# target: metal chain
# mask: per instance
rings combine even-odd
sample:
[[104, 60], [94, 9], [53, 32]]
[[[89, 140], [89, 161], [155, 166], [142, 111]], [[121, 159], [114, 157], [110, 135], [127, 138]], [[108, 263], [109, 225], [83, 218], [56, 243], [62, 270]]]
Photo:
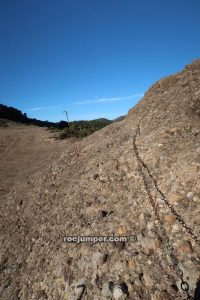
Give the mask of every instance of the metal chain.
[[160, 190], [158, 187], [157, 183], [146, 164], [144, 163], [139, 154], [138, 148], [136, 144], [137, 135], [140, 134], [140, 124], [142, 120], [149, 112], [147, 112], [140, 120], [137, 127], [135, 135], [133, 137], [133, 147], [134, 151], [138, 164], [139, 172], [143, 180], [144, 186], [146, 191], [148, 195], [149, 200], [153, 209], [155, 216], [160, 225], [160, 227], [162, 234], [162, 238], [166, 244], [168, 252], [178, 277], [180, 278], [181, 282], [181, 288], [185, 294], [187, 298], [186, 299], [188, 300], [193, 299], [189, 294], [189, 286], [188, 282], [184, 281], [183, 276], [183, 271], [180, 269], [177, 258], [174, 254], [174, 250], [172, 245], [171, 244], [169, 239], [165, 228], [163, 225], [159, 215], [155, 200], [151, 194], [151, 193], [146, 177], [144, 170], [146, 170], [149, 176], [153, 182], [156, 189], [160, 194], [162, 198], [167, 205], [170, 209], [172, 213], [176, 216], [177, 221], [185, 228], [187, 232], [191, 234], [194, 239], [196, 238], [196, 240], [199, 245], [199, 241], [198, 238], [194, 235], [192, 231], [186, 224], [182, 219], [180, 215], [177, 213], [164, 195]]
[[[169, 202], [165, 195], [163, 193], [159, 188], [156, 180], [151, 173], [148, 166], [146, 164], [141, 158], [138, 151], [136, 144], [137, 135], [140, 134], [140, 124], [141, 122], [146, 116], [149, 112], [149, 110], [140, 120], [138, 124], [136, 132], [133, 138], [133, 142], [135, 154], [137, 151], [137, 159], [147, 172], [153, 183], [157, 191], [161, 196], [161, 200], [163, 200], [169, 209], [175, 217], [177, 222], [181, 225], [184, 229], [192, 238], [196, 243], [199, 247], [200, 245], [200, 239], [186, 223]], [[191, 68], [187, 67], [188, 71], [188, 75], [190, 78], [188, 82], [188, 84], [190, 88], [191, 99], [193, 98], [192, 93], [192, 89], [190, 83], [191, 80], [192, 82], [192, 73], [190, 73], [190, 69]]]
[[138, 154], [138, 160], [143, 167], [145, 168], [148, 173], [149, 177], [151, 178], [154, 185], [157, 191], [161, 196], [161, 198], [165, 203], [168, 207], [169, 209], [175, 217], [177, 222], [178, 222], [199, 246], [200, 246], [200, 239], [195, 235], [193, 231], [186, 223], [182, 218], [177, 212], [172, 205], [173, 204], [170, 204], [168, 200], [161, 190], [159, 188], [157, 182], [153, 176], [152, 175], [148, 167], [143, 161]]

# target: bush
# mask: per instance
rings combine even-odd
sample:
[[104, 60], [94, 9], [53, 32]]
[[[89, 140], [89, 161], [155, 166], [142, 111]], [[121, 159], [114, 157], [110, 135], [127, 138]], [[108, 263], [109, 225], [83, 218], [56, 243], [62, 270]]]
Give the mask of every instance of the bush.
[[63, 139], [71, 137], [82, 138], [86, 137], [86, 136], [90, 135], [96, 131], [99, 130], [113, 122], [105, 119], [99, 119], [101, 120], [83, 121], [77, 121], [71, 122], [69, 123], [69, 127], [65, 127], [60, 135], [60, 139]]
[[62, 140], [66, 138], [67, 138], [67, 136], [65, 132], [61, 132], [59, 136], [59, 139]]

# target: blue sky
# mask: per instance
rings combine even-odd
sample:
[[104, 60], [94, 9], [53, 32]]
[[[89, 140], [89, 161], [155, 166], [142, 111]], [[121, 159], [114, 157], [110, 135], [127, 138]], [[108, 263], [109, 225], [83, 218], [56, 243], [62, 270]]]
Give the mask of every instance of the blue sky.
[[180, 70], [187, 64], [200, 56], [200, 1], [192, 0], [101, 0], [0, 0], [0, 103], [16, 107], [31, 116], [44, 120], [58, 121], [64, 118], [63, 110], [67, 110], [71, 120], [92, 119], [100, 117], [113, 118], [125, 114], [142, 96], [145, 91], [157, 80]]

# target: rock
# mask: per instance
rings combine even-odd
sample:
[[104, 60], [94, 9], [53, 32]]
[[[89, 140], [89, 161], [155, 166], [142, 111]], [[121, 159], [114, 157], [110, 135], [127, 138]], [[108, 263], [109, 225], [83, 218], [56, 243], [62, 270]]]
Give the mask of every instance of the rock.
[[156, 283], [156, 281], [153, 275], [152, 271], [146, 270], [143, 272], [143, 276], [144, 282], [145, 287], [150, 288], [152, 288]]
[[120, 299], [123, 295], [123, 293], [120, 288], [117, 287], [119, 286], [115, 287], [114, 288], [113, 295], [114, 299]]
[[147, 263], [148, 265], [152, 265], [152, 261], [150, 260], [148, 260]]
[[103, 211], [102, 209], [101, 214], [103, 218], [107, 216], [108, 214], [108, 212], [104, 210]]
[[187, 197], [190, 201], [193, 197], [193, 192], [188, 192], [187, 195]]
[[110, 292], [111, 290], [111, 293], [113, 293], [114, 285], [113, 281], [109, 281], [108, 285], [109, 287]]
[[102, 291], [102, 296], [106, 298], [109, 298], [109, 300], [112, 296], [112, 294], [109, 288], [109, 284], [107, 282], [103, 284]]
[[172, 174], [170, 176], [170, 180], [173, 181], [177, 180], [176, 179], [176, 175]]
[[159, 248], [160, 246], [160, 242], [158, 238], [150, 237], [144, 237], [140, 242], [140, 243], [142, 247], [145, 252], [146, 253], [148, 254], [150, 250], [155, 250]]
[[137, 278], [134, 282], [135, 285], [141, 287], [142, 285], [141, 281], [138, 279]]
[[180, 230], [179, 225], [175, 223], [172, 227], [172, 232], [178, 232]]
[[47, 300], [48, 298], [48, 297], [44, 290], [40, 290], [40, 292], [39, 290], [36, 296], [37, 300]]
[[[199, 278], [199, 271], [193, 263], [189, 260], [182, 263], [181, 262], [180, 267], [183, 272], [183, 277], [184, 281], [185, 281], [189, 284], [190, 292], [190, 293], [194, 293], [195, 289], [196, 289], [196, 285]], [[182, 291], [180, 284], [181, 284], [180, 279], [177, 283], [177, 288], [178, 286], [179, 291]]]
[[121, 235], [126, 235], [127, 231], [125, 226], [120, 226], [118, 229], [118, 234]]
[[200, 202], [200, 198], [198, 196], [194, 196], [193, 199], [193, 201], [198, 202]]
[[114, 267], [114, 271], [115, 269], [119, 274], [120, 271], [123, 272], [124, 268], [123, 262], [121, 261], [117, 261], [113, 267]]
[[144, 236], [140, 233], [138, 233], [137, 236], [137, 241], [140, 242], [142, 240]]
[[123, 282], [124, 283], [120, 283], [119, 285], [114, 286], [113, 293], [113, 295], [114, 299], [118, 300], [119, 299], [126, 299], [129, 294], [128, 289], [128, 288], [127, 284]]
[[94, 181], [95, 180], [100, 176], [98, 174], [94, 174], [93, 177]]
[[75, 286], [74, 293], [77, 298], [80, 298], [82, 294], [83, 295], [85, 293], [86, 287], [86, 278], [82, 277], [84, 278], [82, 278], [77, 282]]
[[100, 265], [104, 264], [107, 258], [107, 255], [103, 253], [99, 252], [95, 252], [92, 256], [92, 261], [94, 265], [94, 266], [98, 267], [96, 266]]
[[173, 128], [168, 131], [171, 135], [176, 135], [178, 132], [178, 128], [176, 127]]
[[147, 226], [148, 230], [152, 230], [155, 226], [154, 222], [148, 222]]
[[170, 203], [174, 204], [178, 202], [182, 199], [182, 195], [175, 193], [173, 193], [170, 197]]
[[131, 270], [134, 271], [136, 270], [136, 262], [134, 257], [133, 257], [128, 261], [128, 265]]
[[178, 288], [176, 284], [171, 284], [173, 285], [168, 285], [167, 288], [167, 292], [171, 295], [175, 296], [177, 293], [178, 292]]
[[190, 254], [193, 252], [192, 246], [190, 241], [183, 241], [180, 245], [180, 247], [181, 251], [185, 253]]
[[143, 213], [141, 213], [139, 217], [140, 220], [143, 221], [145, 220], [145, 214]]
[[128, 173], [127, 174], [127, 178], [130, 179], [137, 177], [136, 176], [134, 172], [130, 172]]
[[125, 281], [129, 281], [130, 279], [130, 275], [129, 274], [125, 274], [124, 277]]
[[151, 296], [151, 300], [174, 300], [174, 297], [173, 297], [166, 292], [167, 291], [163, 291], [159, 292], [161, 291], [157, 291]]
[[171, 213], [172, 214], [169, 214], [165, 216], [165, 220], [168, 224], [172, 225], [175, 221], [176, 220], [175, 216]]
[[100, 175], [99, 178], [100, 181], [103, 182], [107, 182], [108, 181], [108, 177], [106, 176]]

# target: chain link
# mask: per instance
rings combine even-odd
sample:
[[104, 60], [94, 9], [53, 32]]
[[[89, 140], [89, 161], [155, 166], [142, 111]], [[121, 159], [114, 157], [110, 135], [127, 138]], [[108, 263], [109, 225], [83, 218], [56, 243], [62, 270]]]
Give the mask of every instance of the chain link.
[[137, 127], [135, 134], [133, 137], [133, 148], [138, 164], [138, 169], [143, 181], [144, 186], [148, 196], [149, 200], [154, 212], [156, 219], [159, 223], [162, 234], [162, 239], [165, 243], [170, 257], [175, 270], [177, 275], [181, 281], [181, 288], [185, 295], [187, 300], [193, 299], [189, 294], [189, 286], [188, 282], [184, 281], [183, 276], [183, 272], [179, 266], [177, 258], [174, 254], [174, 250], [171, 244], [165, 228], [162, 223], [155, 200], [151, 193], [147, 179], [145, 174], [145, 170], [147, 172], [149, 177], [152, 181], [157, 191], [161, 196], [161, 198], [165, 203], [175, 217], [177, 221], [195, 241], [200, 246], [200, 241], [198, 237], [194, 234], [192, 230], [185, 222], [180, 215], [179, 215], [159, 188], [157, 182], [151, 173], [148, 167], [140, 157], [138, 148], [136, 142], [138, 134], [140, 134], [140, 124], [141, 122], [149, 112], [149, 110], [140, 120]]
[[[165, 203], [168, 207], [169, 209], [175, 217], [177, 222], [178, 222], [199, 246], [200, 246], [200, 239], [195, 235], [193, 231], [186, 223], [182, 218], [177, 212], [172, 205], [173, 204], [170, 204], [168, 200], [161, 190], [159, 188], [157, 182], [151, 173], [148, 167], [143, 161], [140, 157], [139, 154], [140, 153], [136, 153], [138, 154], [138, 160], [143, 167], [145, 168], [148, 173], [149, 177], [151, 178], [154, 185], [157, 191], [161, 196], [161, 198]], [[134, 144], [135, 146], [135, 143]]]

